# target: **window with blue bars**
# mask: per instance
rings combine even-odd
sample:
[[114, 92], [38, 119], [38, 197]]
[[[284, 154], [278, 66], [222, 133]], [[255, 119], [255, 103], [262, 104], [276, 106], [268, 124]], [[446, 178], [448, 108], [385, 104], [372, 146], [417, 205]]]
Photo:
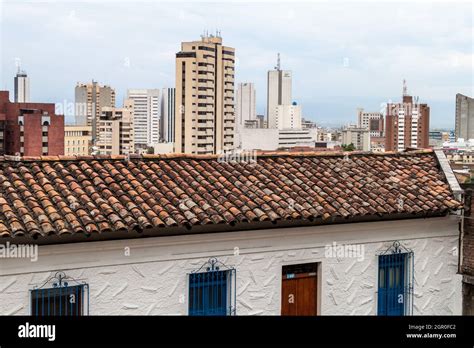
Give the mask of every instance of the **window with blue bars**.
[[[89, 288], [87, 284], [81, 284], [71, 285], [69, 281], [65, 281], [66, 278], [62, 272], [58, 272], [55, 276], [50, 278], [47, 282], [40, 287], [30, 290], [30, 297], [31, 315], [36, 316], [77, 316], [88, 315]], [[52, 287], [46, 285], [52, 280]]]
[[412, 314], [413, 298], [413, 253], [405, 249], [403, 251], [399, 244], [394, 243], [394, 247], [378, 257], [378, 315], [385, 316], [400, 316]]
[[212, 259], [206, 264], [210, 265], [205, 273], [199, 271], [189, 274], [189, 315], [194, 316], [223, 316], [235, 314], [235, 269], [222, 269], [217, 260]]

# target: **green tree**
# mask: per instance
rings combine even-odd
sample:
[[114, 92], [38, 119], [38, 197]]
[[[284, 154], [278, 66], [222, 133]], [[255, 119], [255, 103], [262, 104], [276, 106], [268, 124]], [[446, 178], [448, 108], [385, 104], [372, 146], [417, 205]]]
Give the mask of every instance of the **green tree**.
[[344, 144], [341, 146], [344, 151], [355, 151], [355, 147], [353, 143], [349, 143], [351, 144]]

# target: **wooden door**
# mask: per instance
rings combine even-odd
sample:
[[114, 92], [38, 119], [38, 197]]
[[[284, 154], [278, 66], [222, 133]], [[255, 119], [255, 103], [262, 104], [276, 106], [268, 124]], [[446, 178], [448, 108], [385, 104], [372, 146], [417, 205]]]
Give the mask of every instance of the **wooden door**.
[[313, 316], [317, 315], [317, 278], [316, 273], [304, 273], [302, 274], [284, 275], [282, 282], [282, 292], [281, 315], [286, 316]]

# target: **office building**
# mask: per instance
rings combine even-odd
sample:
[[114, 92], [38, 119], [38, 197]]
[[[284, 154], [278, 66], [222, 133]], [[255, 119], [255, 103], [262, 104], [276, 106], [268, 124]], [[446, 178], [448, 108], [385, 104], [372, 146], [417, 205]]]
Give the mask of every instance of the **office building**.
[[380, 137], [384, 136], [384, 120], [382, 112], [368, 112], [361, 108], [357, 109], [358, 120], [357, 124], [358, 128], [364, 128], [369, 130], [372, 137]]
[[222, 45], [222, 38], [218, 35], [203, 35], [200, 41], [185, 42], [181, 43], [181, 51], [176, 54], [176, 88], [175, 137], [175, 151], [180, 153], [203, 154], [214, 154], [232, 150], [234, 146], [235, 124], [234, 97], [234, 80], [235, 48]]
[[161, 89], [128, 89], [126, 98], [133, 101], [133, 113], [134, 117], [133, 121], [134, 129], [134, 145], [135, 149], [145, 149], [155, 143], [159, 143], [159, 132], [161, 113]]
[[269, 128], [276, 128], [281, 130], [294, 129], [302, 129], [302, 116], [301, 107], [294, 102], [293, 104], [289, 105], [277, 105], [274, 110], [275, 111], [274, 116], [274, 127]]
[[175, 114], [176, 110], [175, 97], [176, 88], [162, 88], [161, 113], [160, 136], [160, 142], [166, 142], [173, 143], [175, 138]]
[[456, 140], [460, 138], [467, 140], [474, 139], [474, 98], [469, 97], [458, 93], [456, 96], [456, 109], [455, 132], [455, 136]]
[[18, 70], [16, 75], [14, 79], [14, 102], [19, 103], [26, 103], [30, 102], [30, 82], [26, 72], [20, 70], [20, 67], [18, 67]]
[[342, 145], [348, 145], [353, 144], [355, 150], [364, 151], [371, 151], [370, 135], [370, 130], [364, 127], [363, 128], [352, 126], [347, 126], [342, 131]]
[[134, 146], [134, 129], [133, 122], [134, 118], [133, 111], [133, 100], [128, 99], [124, 101], [124, 105], [122, 108], [108, 107], [103, 107], [102, 110], [101, 116], [98, 123], [98, 132], [97, 149], [99, 154], [106, 155], [126, 155], [135, 151]]
[[389, 103], [387, 106], [385, 128], [385, 151], [402, 151], [408, 148], [427, 148], [429, 145], [429, 125], [430, 109], [427, 104], [422, 104], [418, 102], [418, 97], [414, 97], [408, 94], [405, 81], [404, 81], [402, 103]]
[[236, 99], [236, 120], [238, 127], [244, 127], [246, 121], [251, 121], [252, 124], [256, 119], [256, 92], [255, 87], [253, 83], [239, 83], [238, 85]]
[[76, 125], [65, 125], [64, 150], [65, 148], [64, 155], [72, 155], [83, 156], [91, 154], [92, 132], [92, 126]]
[[[278, 60], [277, 65], [274, 70], [268, 71], [267, 78], [267, 110], [268, 128], [278, 128], [277, 121], [277, 106], [282, 105], [292, 105], [292, 75], [291, 71], [281, 70], [280, 57], [278, 53]], [[281, 122], [281, 114], [280, 116], [280, 124]]]
[[97, 136], [97, 122], [101, 115], [101, 111], [103, 107], [115, 107], [115, 91], [111, 86], [101, 85], [96, 81], [92, 80], [92, 82], [86, 84], [78, 83], [75, 88], [75, 116], [76, 120], [75, 124], [80, 125], [87, 125], [92, 126], [92, 134], [93, 142], [96, 142]]

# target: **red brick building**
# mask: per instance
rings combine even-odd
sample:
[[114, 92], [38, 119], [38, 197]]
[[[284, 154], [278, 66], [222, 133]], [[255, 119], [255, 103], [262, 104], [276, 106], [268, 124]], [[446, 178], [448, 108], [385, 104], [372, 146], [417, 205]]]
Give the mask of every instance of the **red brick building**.
[[407, 95], [403, 95], [403, 99], [402, 103], [390, 103], [387, 105], [385, 129], [385, 151], [402, 151], [408, 148], [429, 148], [429, 127], [430, 109], [427, 104], [420, 104], [416, 101], [414, 102], [412, 96]]
[[0, 154], [27, 156], [64, 155], [64, 115], [55, 115], [55, 105], [52, 103], [21, 103], [9, 102], [9, 91], [0, 91], [0, 134]]

